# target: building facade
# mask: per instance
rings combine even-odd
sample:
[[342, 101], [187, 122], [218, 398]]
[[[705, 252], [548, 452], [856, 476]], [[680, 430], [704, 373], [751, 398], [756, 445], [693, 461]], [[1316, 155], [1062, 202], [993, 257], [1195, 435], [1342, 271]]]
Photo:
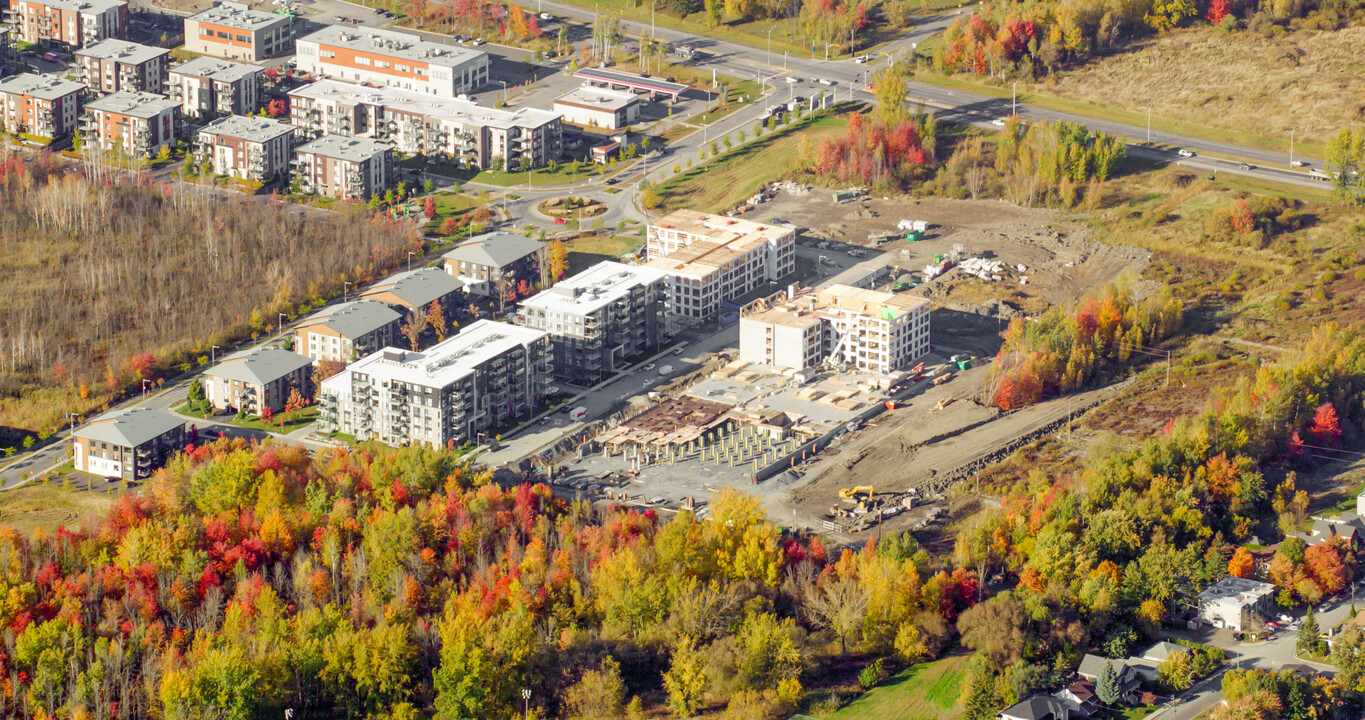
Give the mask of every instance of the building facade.
[[685, 323], [718, 316], [723, 302], [733, 301], [771, 282], [777, 282], [795, 271], [795, 229], [688, 210], [677, 210], [647, 228], [647, 266], [666, 272], [670, 277], [669, 314]]
[[624, 128], [637, 120], [644, 100], [634, 92], [614, 90], [586, 85], [575, 89], [555, 99], [553, 109], [563, 117], [564, 122], [586, 126], [613, 129]]
[[209, 162], [214, 174], [263, 183], [289, 174], [292, 155], [292, 140], [295, 129], [291, 126], [278, 121], [260, 117], [228, 116], [213, 121], [197, 133], [193, 149], [196, 160], [202, 165]]
[[175, 112], [178, 106], [176, 102], [159, 95], [147, 93], [117, 92], [86, 104], [81, 128], [84, 141], [107, 151], [119, 148], [134, 156], [148, 156], [156, 154], [163, 145], [168, 146], [174, 143], [177, 137]]
[[195, 118], [210, 118], [231, 115], [252, 115], [263, 106], [264, 71], [262, 67], [207, 57], [198, 57], [169, 70], [169, 96], [179, 102], [183, 114]]
[[90, 90], [100, 93], [110, 93], [122, 91], [162, 94], [166, 91], [166, 81], [168, 69], [169, 49], [146, 46], [118, 39], [107, 39], [87, 46], [74, 53], [81, 70], [82, 80]]
[[324, 309], [303, 321], [295, 330], [295, 348], [314, 362], [327, 361], [349, 363], [386, 347], [397, 344], [402, 316], [383, 303], [371, 300], [359, 300]]
[[1225, 628], [1239, 632], [1258, 628], [1258, 615], [1262, 619], [1273, 615], [1276, 585], [1233, 576], [1229, 576], [1209, 586], [1199, 594], [1199, 618], [1219, 628]]
[[6, 131], [17, 134], [22, 133], [45, 139], [63, 137], [77, 130], [80, 115], [80, 104], [86, 89], [84, 85], [53, 76], [41, 76], [28, 73], [22, 73], [0, 81], [0, 110]]
[[250, 415], [259, 415], [267, 406], [273, 412], [282, 411], [291, 393], [296, 388], [304, 398], [311, 397], [311, 375], [312, 363], [310, 359], [278, 347], [264, 346], [233, 354], [205, 372], [202, 379], [206, 397], [214, 408], [235, 410]]
[[462, 282], [466, 292], [483, 296], [496, 296], [500, 284], [506, 282], [514, 285], [524, 281], [533, 286], [538, 282], [546, 244], [523, 235], [499, 232], [485, 234], [471, 238], [443, 256], [446, 272]]
[[294, 176], [302, 191], [332, 197], [348, 199], [363, 199], [384, 191], [392, 182], [392, 147], [374, 140], [333, 135], [326, 135], [296, 148], [293, 163]]
[[258, 62], [289, 53], [294, 47], [292, 17], [253, 10], [244, 4], [233, 2], [222, 2], [215, 6], [186, 18], [184, 22], [185, 49], [196, 53], [250, 62]]
[[478, 434], [498, 428], [519, 417], [527, 416], [544, 402], [550, 382], [552, 361], [548, 336], [542, 331], [481, 319], [455, 335], [421, 353], [385, 347], [321, 383], [319, 398], [319, 427], [325, 431], [341, 431], [362, 440], [376, 440], [391, 445], [426, 444], [437, 448], [478, 439]]
[[120, 0], [12, 0], [7, 11], [9, 20], [16, 33], [14, 39], [29, 43], [46, 45], [66, 49], [78, 49], [105, 39], [121, 39], [127, 36], [128, 10], [127, 3]]
[[73, 463], [76, 470], [105, 477], [132, 480], [143, 480], [163, 464], [167, 456], [185, 445], [185, 421], [163, 411], [140, 407], [107, 412], [72, 432]]
[[361, 295], [362, 299], [378, 301], [404, 314], [414, 311], [428, 311], [432, 302], [436, 302], [449, 322], [454, 316], [466, 295], [463, 291], [463, 283], [442, 270], [435, 268], [420, 268], [415, 270], [400, 272], [374, 284]]
[[355, 82], [394, 87], [440, 97], [447, 97], [470, 92], [488, 83], [490, 62], [487, 53], [462, 47], [428, 42], [414, 34], [376, 28], [350, 28], [337, 25], [330, 25], [297, 41], [297, 63], [300, 70], [323, 76]]
[[662, 272], [648, 268], [607, 261], [598, 264], [522, 302], [518, 312], [518, 324], [550, 333], [556, 376], [577, 384], [591, 385], [609, 376], [633, 359], [658, 348], [667, 333], [666, 312], [667, 276]]

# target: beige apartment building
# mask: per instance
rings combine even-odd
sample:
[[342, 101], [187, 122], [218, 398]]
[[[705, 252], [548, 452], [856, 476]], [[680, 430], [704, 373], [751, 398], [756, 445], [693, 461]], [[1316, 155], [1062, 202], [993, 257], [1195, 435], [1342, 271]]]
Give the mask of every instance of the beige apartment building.
[[295, 130], [292, 126], [268, 118], [239, 116], [227, 116], [213, 121], [197, 133], [193, 149], [196, 160], [201, 164], [209, 161], [214, 174], [263, 183], [289, 174], [292, 151], [292, 140]]
[[76, 470], [104, 477], [131, 480], [143, 480], [164, 464], [165, 458], [185, 445], [185, 421], [163, 411], [141, 407], [135, 407], [110, 412], [95, 418], [72, 432], [72, 449], [73, 463]]
[[388, 189], [393, 178], [393, 149], [389, 145], [365, 138], [357, 138], [334, 135], [326, 135], [296, 148], [293, 173], [303, 192], [346, 199], [364, 199]]
[[165, 93], [170, 50], [142, 45], [118, 39], [107, 39], [87, 46], [75, 52], [76, 60], [81, 69], [81, 76], [86, 86], [97, 93], [132, 92]]
[[326, 308], [304, 320], [295, 330], [295, 348], [314, 362], [327, 361], [349, 363], [385, 347], [397, 344], [403, 315], [381, 302], [363, 299]]
[[177, 139], [175, 112], [179, 104], [162, 96], [149, 93], [117, 92], [87, 103], [81, 125], [84, 141], [109, 152], [118, 149], [135, 156], [154, 156], [162, 146], [171, 146]]
[[169, 96], [179, 102], [183, 115], [194, 118], [210, 118], [231, 115], [252, 115], [263, 106], [264, 69], [259, 66], [202, 56], [172, 68], [169, 73]]
[[260, 415], [262, 409], [268, 407], [274, 412], [282, 411], [292, 390], [296, 389], [306, 398], [311, 396], [311, 378], [312, 360], [279, 347], [265, 346], [233, 354], [204, 373], [202, 378], [206, 397], [215, 409], [232, 409], [251, 415]]
[[650, 225], [647, 231], [647, 265], [670, 275], [669, 315], [684, 323], [717, 317], [724, 302], [732, 302], [770, 282], [777, 282], [795, 271], [795, 229], [689, 210], [678, 210]]

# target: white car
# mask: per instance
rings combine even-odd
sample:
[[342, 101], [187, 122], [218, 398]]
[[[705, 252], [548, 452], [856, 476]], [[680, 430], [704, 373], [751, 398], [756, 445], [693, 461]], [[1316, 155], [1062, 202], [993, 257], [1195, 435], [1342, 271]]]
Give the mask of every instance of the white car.
[[1007, 122], [1006, 118], [997, 118], [991, 121], [993, 125], [1001, 127], [1005, 127]]
[[554, 16], [549, 13], [543, 12], [539, 14], [539, 18], [546, 21], [553, 20]]
[[477, 38], [470, 43], [475, 46], [479, 46], [486, 43], [482, 38]]
[[661, 376], [665, 376], [671, 374], [674, 370], [673, 366], [669, 365], [664, 365], [658, 369]]
[[829, 79], [821, 78], [818, 82], [822, 85], [831, 86], [835, 84], [835, 82]]
[[800, 79], [793, 76], [786, 76], [786, 82], [793, 84], [800, 82]]
[[865, 64], [871, 60], [873, 56], [865, 54], [855, 58], [855, 62], [859, 64]]
[[645, 372], [649, 372], [655, 370], [655, 363], [650, 363], [645, 365], [642, 369]]
[[1177, 152], [1180, 157], [1192, 157], [1196, 154], [1187, 149], [1181, 149]]

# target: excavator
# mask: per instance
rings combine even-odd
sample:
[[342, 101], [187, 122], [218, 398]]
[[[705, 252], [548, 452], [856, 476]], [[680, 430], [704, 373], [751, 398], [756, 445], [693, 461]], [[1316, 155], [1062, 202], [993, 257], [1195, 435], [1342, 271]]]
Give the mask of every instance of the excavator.
[[871, 499], [874, 493], [874, 489], [872, 485], [866, 485], [862, 486], [857, 486], [850, 488], [841, 488], [838, 492], [839, 497], [844, 500], [861, 501]]

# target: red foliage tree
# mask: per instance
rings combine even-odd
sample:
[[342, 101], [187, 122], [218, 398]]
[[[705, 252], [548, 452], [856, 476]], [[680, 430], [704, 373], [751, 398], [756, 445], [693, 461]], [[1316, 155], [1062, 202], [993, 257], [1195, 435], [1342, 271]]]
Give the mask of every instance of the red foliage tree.
[[1308, 547], [1304, 557], [1304, 570], [1326, 597], [1342, 591], [1346, 587], [1347, 577], [1347, 570], [1342, 558], [1342, 552], [1337, 542], [1325, 542]]
[[1210, 0], [1206, 17], [1212, 25], [1218, 25], [1226, 18], [1229, 13], [1229, 5], [1228, 0]]
[[434, 198], [429, 196], [424, 200], [423, 213], [426, 218], [431, 219], [436, 215], [436, 210]]
[[286, 100], [282, 99], [275, 99], [268, 102], [266, 107], [266, 111], [269, 116], [273, 118], [278, 118], [288, 114], [288, 105]]
[[1333, 405], [1330, 401], [1318, 407], [1315, 413], [1314, 418], [1309, 428], [1309, 432], [1315, 442], [1332, 445], [1336, 444], [1342, 435], [1337, 414]]
[[868, 121], [861, 114], [850, 115], [844, 136], [826, 139], [817, 150], [816, 164], [818, 171], [844, 182], [854, 181], [870, 184], [900, 177], [907, 168], [924, 164], [927, 160], [917, 128], [910, 120], [902, 120], [889, 129], [881, 119]]
[[1254, 558], [1250, 552], [1244, 547], [1238, 547], [1229, 561], [1228, 570], [1229, 574], [1239, 578], [1249, 579], [1254, 577]]

